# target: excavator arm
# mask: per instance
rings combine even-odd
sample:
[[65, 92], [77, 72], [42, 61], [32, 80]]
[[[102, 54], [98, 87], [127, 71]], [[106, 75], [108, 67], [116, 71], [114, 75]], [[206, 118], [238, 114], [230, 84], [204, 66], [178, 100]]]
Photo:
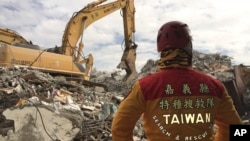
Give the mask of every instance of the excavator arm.
[[136, 73], [135, 63], [136, 55], [135, 51], [136, 49], [136, 45], [133, 40], [133, 34], [135, 31], [134, 17], [135, 11], [134, 4], [133, 0], [119, 0], [105, 4], [101, 4], [108, 0], [97, 0], [97, 1], [90, 3], [78, 12], [74, 13], [72, 17], [68, 23], [65, 29], [62, 42], [62, 53], [66, 55], [73, 56], [73, 60], [80, 63], [87, 62], [82, 60], [83, 52], [82, 54], [84, 45], [82, 41], [83, 37], [83, 34], [85, 30], [89, 25], [102, 18], [118, 10], [122, 10], [123, 18], [124, 25], [125, 47], [122, 58], [121, 59], [121, 63], [116, 67], [118, 68], [125, 69], [126, 73], [125, 79], [128, 80], [134, 77]]
[[136, 58], [136, 51], [137, 45], [134, 41], [133, 36], [134, 31], [135, 33], [135, 21], [134, 17], [135, 11], [134, 2], [133, 0], [129, 0], [126, 7], [122, 8], [123, 18], [124, 27], [125, 43], [125, 47], [122, 58], [120, 64], [116, 67], [119, 68], [124, 69], [126, 72], [125, 80], [128, 80], [126, 81], [133, 79], [137, 73], [136, 70], [135, 62]]
[[16, 32], [10, 29], [6, 28], [0, 28], [0, 42], [2, 42], [9, 45], [15, 45], [13, 44], [19, 43], [30, 44], [30, 42], [29, 42], [23, 37]]

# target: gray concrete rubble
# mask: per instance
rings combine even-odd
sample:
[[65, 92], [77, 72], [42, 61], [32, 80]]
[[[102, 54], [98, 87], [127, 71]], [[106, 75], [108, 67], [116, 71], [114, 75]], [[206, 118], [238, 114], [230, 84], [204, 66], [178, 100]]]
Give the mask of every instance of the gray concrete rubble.
[[[36, 141], [90, 141], [88, 140], [96, 141], [103, 140], [107, 141], [111, 140], [111, 125], [113, 116], [118, 108], [119, 104], [128, 93], [133, 83], [138, 79], [144, 76], [156, 72], [157, 60], [149, 59], [134, 79], [128, 82], [123, 82], [123, 76], [120, 71], [112, 72], [104, 72], [94, 69], [91, 74], [91, 80], [93, 83], [104, 84], [107, 90], [102, 85], [96, 86], [87, 85], [84, 83], [71, 81], [70, 78], [55, 76], [35, 70], [16, 67], [9, 68], [1, 67], [0, 70], [0, 131], [0, 141], [25, 141], [29, 140]], [[234, 67], [231, 61], [233, 58], [219, 54], [204, 54], [195, 51], [193, 58], [193, 65], [196, 69], [204, 72], [224, 82], [235, 80]], [[134, 130], [134, 140], [141, 141], [146, 140], [142, 127], [142, 122], [139, 120]], [[246, 90], [244, 96], [246, 105], [250, 104], [250, 83], [244, 81]], [[250, 117], [248, 114], [249, 109], [244, 109], [244, 113], [241, 118], [245, 124], [249, 124]]]

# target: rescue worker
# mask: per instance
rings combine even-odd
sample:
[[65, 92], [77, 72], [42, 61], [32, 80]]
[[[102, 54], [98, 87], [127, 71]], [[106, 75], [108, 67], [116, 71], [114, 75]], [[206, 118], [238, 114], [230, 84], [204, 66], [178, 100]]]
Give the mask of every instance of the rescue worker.
[[137, 122], [142, 115], [142, 121], [144, 130], [148, 141], [192, 141], [196, 140], [203, 141], [207, 141], [211, 140], [216, 141], [229, 141], [229, 128], [230, 124], [241, 124], [241, 120], [233, 104], [233, 102], [222, 82], [192, 68], [192, 37], [188, 25], [179, 21], [171, 21], [162, 25], [158, 32], [157, 41], [157, 49], [160, 54], [160, 59], [157, 68], [157, 72], [153, 74], [144, 77], [135, 82], [129, 94], [120, 104], [117, 111], [114, 116], [112, 124], [112, 137], [113, 141], [133, 141], [133, 130]]

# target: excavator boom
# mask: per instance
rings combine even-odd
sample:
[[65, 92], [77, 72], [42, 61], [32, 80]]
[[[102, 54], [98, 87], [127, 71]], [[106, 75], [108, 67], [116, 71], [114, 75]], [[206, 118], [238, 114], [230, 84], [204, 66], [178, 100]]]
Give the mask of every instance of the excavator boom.
[[[133, 40], [133, 35], [135, 31], [135, 21], [134, 19], [135, 9], [133, 0], [119, 0], [105, 4], [101, 4], [108, 0], [100, 0], [90, 3], [82, 9], [74, 14], [68, 23], [65, 29], [62, 42], [62, 53], [66, 55], [74, 56], [74, 62], [85, 62], [81, 61], [83, 49], [82, 37], [84, 32], [87, 27], [96, 21], [118, 10], [122, 10], [124, 27], [125, 48], [121, 59], [121, 63], [116, 67], [118, 68], [125, 69], [126, 73], [125, 79], [128, 80], [134, 77], [137, 72], [136, 71], [135, 63], [136, 55], [135, 51], [137, 47]], [[77, 47], [77, 42], [79, 44]]]

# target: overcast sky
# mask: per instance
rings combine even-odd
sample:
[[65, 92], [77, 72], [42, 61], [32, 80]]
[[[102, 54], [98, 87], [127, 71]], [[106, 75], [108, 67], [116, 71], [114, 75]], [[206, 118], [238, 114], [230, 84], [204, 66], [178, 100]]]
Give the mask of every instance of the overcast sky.
[[[193, 46], [195, 50], [204, 53], [217, 53], [233, 57], [233, 64], [241, 64], [250, 65], [250, 20], [249, 16], [250, 10], [250, 1], [246, 0], [170, 0], [134, 0], [136, 9], [135, 18], [136, 29], [135, 36], [135, 40], [138, 45], [136, 63], [137, 71], [140, 71], [141, 67], [150, 59], [158, 59], [159, 55], [156, 51], [156, 38], [159, 27], [165, 22], [173, 20], [177, 20], [185, 22], [189, 25], [193, 39]], [[48, 48], [61, 45], [62, 37], [67, 23], [70, 19], [73, 13], [79, 10], [93, 0], [0, 0], [0, 27], [14, 30], [27, 39], [44, 48]], [[83, 40], [85, 45], [84, 51], [84, 55], [93, 54], [94, 58], [94, 68], [101, 71], [114, 71], [119, 63], [123, 52], [121, 45], [124, 39], [116, 37], [123, 37], [123, 25], [119, 10], [111, 14], [90, 25], [85, 31]], [[112, 2], [114, 0], [108, 0], [106, 3]]]

